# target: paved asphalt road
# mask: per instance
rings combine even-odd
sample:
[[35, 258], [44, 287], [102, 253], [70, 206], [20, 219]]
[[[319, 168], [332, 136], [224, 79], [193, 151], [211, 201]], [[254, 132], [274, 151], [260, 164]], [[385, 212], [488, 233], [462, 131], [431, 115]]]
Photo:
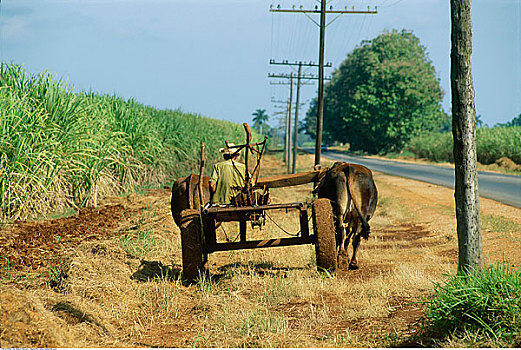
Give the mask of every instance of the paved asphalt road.
[[[322, 152], [322, 155], [333, 160], [346, 161], [363, 165], [372, 170], [391, 175], [403, 177], [430, 183], [447, 187], [454, 188], [454, 169], [449, 167], [440, 166], [408, 163], [391, 160], [385, 160], [363, 157], [349, 156], [339, 152], [329, 151]], [[489, 172], [483, 172], [478, 172], [479, 190], [480, 196], [491, 199], [516, 207], [521, 208], [521, 176], [506, 175]]]

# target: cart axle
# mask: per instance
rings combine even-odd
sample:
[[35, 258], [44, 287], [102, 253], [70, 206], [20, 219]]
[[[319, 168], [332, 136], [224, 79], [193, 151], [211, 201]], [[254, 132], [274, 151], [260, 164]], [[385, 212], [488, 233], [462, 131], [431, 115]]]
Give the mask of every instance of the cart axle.
[[315, 235], [311, 235], [306, 237], [298, 237], [286, 238], [270, 239], [250, 241], [240, 242], [216, 243], [208, 247], [208, 251], [205, 253], [211, 253], [217, 251], [226, 251], [244, 249], [269, 248], [267, 247], [278, 247], [294, 245], [313, 244], [315, 243]]

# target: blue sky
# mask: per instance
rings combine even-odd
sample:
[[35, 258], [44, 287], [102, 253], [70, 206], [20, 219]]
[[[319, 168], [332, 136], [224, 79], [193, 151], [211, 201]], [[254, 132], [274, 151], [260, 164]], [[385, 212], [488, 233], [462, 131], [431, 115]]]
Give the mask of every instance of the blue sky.
[[[0, 60], [22, 64], [30, 72], [48, 71], [73, 83], [76, 91], [87, 90], [118, 95], [160, 108], [177, 109], [236, 122], [249, 122], [255, 109], [262, 108], [270, 114], [278, 111], [270, 99], [282, 100], [288, 97], [288, 86], [269, 85], [268, 73], [289, 73], [292, 68], [270, 65], [269, 60], [318, 61], [318, 27], [302, 14], [269, 13], [270, 3], [287, 9], [295, 4], [310, 8], [318, 1], [197, 0], [2, 0], [0, 11]], [[521, 112], [521, 0], [473, 0], [474, 41], [473, 68], [477, 112], [488, 125], [509, 121]], [[378, 15], [343, 15], [327, 27], [326, 58], [337, 68], [350, 51], [363, 40], [371, 39], [386, 30], [405, 29], [413, 31], [427, 48], [445, 92], [443, 108], [450, 113], [450, 15], [449, 0], [333, 0], [327, 4], [335, 8], [354, 7], [358, 9], [378, 6]], [[316, 95], [316, 84], [302, 87], [301, 101], [308, 101]], [[316, 68], [306, 72], [316, 74]]]

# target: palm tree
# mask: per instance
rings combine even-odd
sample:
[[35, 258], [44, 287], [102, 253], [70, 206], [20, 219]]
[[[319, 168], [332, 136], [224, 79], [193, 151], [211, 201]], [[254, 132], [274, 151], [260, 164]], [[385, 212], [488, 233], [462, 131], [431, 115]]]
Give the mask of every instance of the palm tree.
[[262, 130], [263, 126], [269, 119], [269, 115], [266, 114], [266, 110], [264, 109], [258, 109], [253, 113], [252, 114], [253, 116], [254, 128], [258, 129], [261, 135], [263, 133]]

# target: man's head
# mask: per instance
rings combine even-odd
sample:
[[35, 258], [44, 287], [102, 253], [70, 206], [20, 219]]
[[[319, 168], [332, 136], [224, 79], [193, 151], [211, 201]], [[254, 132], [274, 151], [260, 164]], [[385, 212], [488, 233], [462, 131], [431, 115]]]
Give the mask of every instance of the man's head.
[[235, 144], [231, 143], [228, 143], [228, 146], [224, 148], [220, 148], [219, 152], [220, 151], [223, 155], [223, 158], [227, 160], [230, 159], [237, 159], [239, 155], [239, 152], [238, 152], [234, 154], [235, 150], [236, 152]]

